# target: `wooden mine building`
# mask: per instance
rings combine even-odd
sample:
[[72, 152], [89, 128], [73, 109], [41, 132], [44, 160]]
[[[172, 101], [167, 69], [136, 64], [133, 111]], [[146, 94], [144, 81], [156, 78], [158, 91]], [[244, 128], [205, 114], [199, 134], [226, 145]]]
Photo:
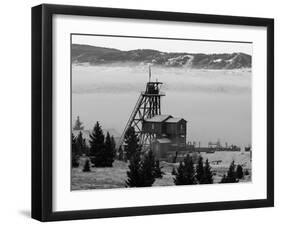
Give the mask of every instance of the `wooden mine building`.
[[187, 121], [182, 118], [176, 118], [170, 115], [157, 115], [153, 117], [145, 119], [143, 123], [142, 129], [144, 133], [151, 134], [154, 138], [151, 143], [151, 147], [157, 159], [161, 160], [165, 160], [173, 158], [176, 154], [178, 152], [186, 151], [186, 138], [187, 134], [186, 131]]

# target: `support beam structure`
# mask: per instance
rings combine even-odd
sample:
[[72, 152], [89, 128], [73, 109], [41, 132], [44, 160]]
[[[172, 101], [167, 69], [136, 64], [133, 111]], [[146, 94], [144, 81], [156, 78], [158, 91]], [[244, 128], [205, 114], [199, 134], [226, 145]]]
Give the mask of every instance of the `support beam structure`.
[[143, 120], [151, 118], [156, 115], [161, 115], [161, 97], [166, 95], [164, 93], [160, 92], [160, 88], [163, 83], [157, 81], [153, 82], [149, 81], [146, 85], [146, 89], [141, 93], [133, 110], [130, 117], [120, 138], [119, 147], [124, 145], [124, 138], [127, 131], [130, 127], [134, 127], [135, 130], [138, 135], [141, 144], [143, 148], [147, 148], [150, 146], [153, 139], [154, 138], [152, 134], [148, 134], [143, 132], [142, 128]]

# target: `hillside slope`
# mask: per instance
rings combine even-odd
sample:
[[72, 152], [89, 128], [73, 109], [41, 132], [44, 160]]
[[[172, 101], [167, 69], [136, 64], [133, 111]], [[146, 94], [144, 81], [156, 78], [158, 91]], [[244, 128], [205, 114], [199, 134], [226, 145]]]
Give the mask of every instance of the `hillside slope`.
[[151, 49], [139, 49], [127, 51], [122, 51], [117, 49], [101, 47], [86, 45], [72, 44], [72, 62], [77, 64], [82, 63], [87, 63], [95, 65], [101, 64], [124, 63], [131, 62], [129, 63], [144, 64], [151, 63], [155, 65], [170, 67], [185, 67], [199, 69], [230, 69], [251, 68], [252, 61], [252, 57], [250, 55], [243, 53], [238, 53], [212, 54], [190, 53], [178, 52], [174, 53], [170, 52], [163, 52]]

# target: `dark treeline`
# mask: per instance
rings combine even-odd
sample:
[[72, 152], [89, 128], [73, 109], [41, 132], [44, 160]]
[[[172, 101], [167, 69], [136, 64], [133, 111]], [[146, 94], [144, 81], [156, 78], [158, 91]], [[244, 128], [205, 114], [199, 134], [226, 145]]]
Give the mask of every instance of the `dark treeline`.
[[[213, 182], [213, 175], [208, 158], [203, 164], [203, 157], [199, 156], [197, 164], [194, 164], [193, 159], [190, 155], [188, 155], [184, 158], [183, 162], [182, 160], [177, 168], [178, 169], [173, 168], [172, 175], [175, 175], [174, 182], [177, 185], [181, 185], [202, 184], [212, 184]], [[235, 166], [235, 162], [233, 161], [232, 161], [229, 167], [227, 174], [224, 174], [220, 182], [221, 183], [235, 183], [239, 182], [240, 179], [244, 178], [244, 175], [249, 175], [249, 173], [246, 169], [245, 174], [242, 167], [243, 166], [239, 165]]]
[[137, 135], [133, 127], [132, 127], [127, 130], [124, 139], [124, 150], [120, 149], [119, 151], [119, 155], [122, 156], [125, 161], [129, 161], [129, 167], [128, 165], [129, 170], [127, 172], [127, 179], [125, 182], [127, 187], [148, 187], [152, 186], [156, 178], [161, 178], [165, 174], [161, 170], [160, 166], [159, 161], [155, 160], [154, 153], [150, 150], [146, 151], [142, 150], [142, 146], [139, 144], [139, 140]]
[[174, 175], [175, 176], [174, 181], [175, 185], [182, 185], [203, 184], [212, 184], [213, 182], [213, 173], [212, 173], [210, 165], [207, 159], [203, 165], [203, 159], [200, 155], [196, 167], [192, 157], [188, 154], [184, 159], [185, 160], [181, 161], [177, 169], [173, 168], [172, 175]]
[[[164, 174], [161, 170], [160, 164], [158, 160], [155, 160], [152, 150], [144, 151], [142, 147], [139, 143], [139, 140], [134, 128], [129, 128], [125, 135], [124, 142], [124, 148], [118, 151], [119, 155], [119, 159], [129, 161], [129, 169], [127, 173], [126, 187], [141, 187], [152, 186], [156, 178], [162, 178], [163, 174]], [[171, 173], [174, 177], [174, 184], [177, 185], [208, 184], [214, 184], [213, 173], [209, 162], [207, 158], [203, 163], [203, 159], [201, 155], [198, 157], [196, 163], [192, 156], [186, 155], [183, 161], [180, 162], [178, 167], [173, 169]], [[235, 183], [244, 177], [243, 169], [241, 165], [235, 167], [234, 160], [230, 166], [227, 175], [224, 175], [220, 183]], [[246, 174], [249, 174], [248, 170]]]
[[90, 165], [90, 161], [96, 167], [112, 167], [116, 153], [116, 143], [114, 137], [107, 132], [105, 136], [102, 128], [97, 121], [90, 135], [89, 144], [87, 144], [85, 139], [81, 131], [79, 133], [75, 138], [72, 133], [72, 167], [79, 167], [79, 160], [82, 155], [87, 156], [90, 160], [85, 162], [84, 171], [87, 172], [91, 170], [85, 165]]
[[[226, 175], [224, 174], [222, 179], [220, 183], [235, 183], [239, 182], [240, 179], [244, 178], [244, 174], [242, 166], [238, 164], [239, 165], [235, 166], [235, 162], [233, 161], [232, 161], [229, 167], [228, 171]], [[245, 175], [249, 175], [249, 173], [246, 169]]]
[[[152, 186], [157, 178], [162, 178], [164, 174], [160, 165], [159, 160], [156, 160], [152, 150], [143, 148], [140, 143], [139, 139], [133, 127], [128, 129], [125, 135], [123, 148], [119, 148], [118, 152], [116, 152], [116, 145], [114, 137], [107, 132], [105, 135], [99, 122], [96, 123], [90, 135], [89, 143], [87, 144], [81, 131], [76, 137], [72, 134], [72, 167], [79, 167], [79, 158], [83, 155], [88, 157], [85, 161], [82, 172], [91, 172], [91, 164], [95, 167], [112, 167], [115, 159], [117, 159], [128, 162], [127, 178], [125, 182], [126, 187], [147, 187]], [[203, 162], [202, 156], [200, 155], [195, 159], [191, 156], [188, 153], [183, 160], [179, 163], [178, 167], [172, 169], [172, 173], [175, 186], [176, 185], [209, 184], [213, 184], [213, 173], [208, 158]], [[241, 165], [236, 166], [233, 160], [229, 167], [227, 174], [222, 177], [220, 183], [236, 183], [245, 176]], [[245, 175], [249, 175], [249, 171], [245, 171]]]
[[84, 139], [81, 130], [78, 135], [75, 137], [72, 133], [72, 167], [77, 167], [79, 166], [79, 162], [80, 156], [84, 155], [88, 155], [89, 151], [89, 148], [86, 143], [85, 139]]
[[[143, 149], [139, 143], [139, 140], [134, 128], [129, 128], [126, 133], [124, 139], [124, 150], [120, 149], [119, 153], [125, 160], [129, 160], [129, 170], [127, 174], [128, 179], [126, 181], [126, 185], [129, 187], [137, 187], [152, 186], [156, 178], [162, 178], [163, 174], [164, 174], [161, 169], [159, 161], [155, 160], [152, 150], [145, 151], [141, 149]], [[213, 176], [209, 162], [207, 159], [203, 165], [203, 159], [200, 155], [196, 168], [191, 156], [187, 155], [183, 161], [179, 165], [177, 169], [173, 168], [172, 176], [174, 174], [174, 184], [177, 185], [202, 184], [213, 184]]]
[[[173, 168], [172, 175], [175, 175], [174, 182], [176, 185], [199, 184], [212, 184], [213, 182], [213, 175], [208, 159], [206, 160], [204, 164], [203, 163], [203, 159], [200, 155], [196, 166], [194, 166], [193, 159], [188, 154], [182, 163], [181, 161], [180, 164], [178, 168], [177, 169]], [[235, 166], [235, 162], [233, 161], [232, 161], [229, 167], [228, 171], [226, 175], [224, 174], [220, 182], [221, 183], [235, 183], [239, 182], [240, 179], [244, 178], [244, 175], [249, 175], [249, 173], [247, 169], [244, 174], [244, 172], [242, 166], [240, 165]]]

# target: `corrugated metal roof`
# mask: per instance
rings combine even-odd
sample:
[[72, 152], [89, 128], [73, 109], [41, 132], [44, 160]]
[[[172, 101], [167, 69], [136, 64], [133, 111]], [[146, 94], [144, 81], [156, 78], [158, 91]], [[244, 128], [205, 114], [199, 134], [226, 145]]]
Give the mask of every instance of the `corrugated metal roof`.
[[185, 119], [181, 118], [169, 118], [169, 119], [165, 121], [168, 123], [176, 123], [180, 121], [181, 120], [187, 121]]
[[166, 120], [170, 117], [173, 117], [170, 115], [157, 115], [151, 118], [145, 119], [146, 122], [162, 122]]
[[171, 143], [171, 140], [167, 138], [161, 138], [156, 140], [158, 141], [156, 142], [163, 143]]

